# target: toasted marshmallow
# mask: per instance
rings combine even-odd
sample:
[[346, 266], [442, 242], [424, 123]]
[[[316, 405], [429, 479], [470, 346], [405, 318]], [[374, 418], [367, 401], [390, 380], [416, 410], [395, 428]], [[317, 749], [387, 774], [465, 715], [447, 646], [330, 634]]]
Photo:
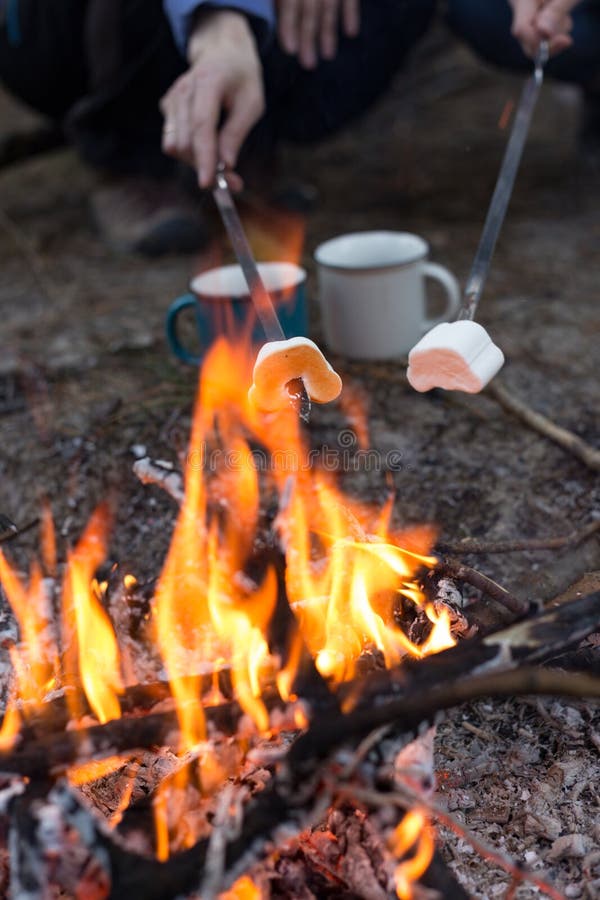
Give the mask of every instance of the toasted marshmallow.
[[298, 378], [302, 378], [307, 394], [311, 400], [320, 403], [330, 402], [340, 394], [342, 387], [342, 381], [314, 342], [304, 337], [297, 337], [286, 340], [269, 342], [261, 347], [255, 363], [253, 375], [253, 384], [249, 391], [249, 399], [256, 407], [265, 411], [273, 411], [282, 407], [289, 403], [289, 396], [286, 387], [289, 382]]

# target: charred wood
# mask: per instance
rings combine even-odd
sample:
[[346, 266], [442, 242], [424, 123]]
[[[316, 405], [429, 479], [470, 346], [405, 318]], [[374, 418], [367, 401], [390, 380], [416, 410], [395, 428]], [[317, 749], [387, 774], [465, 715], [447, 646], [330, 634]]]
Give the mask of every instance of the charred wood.
[[[337, 746], [345, 740], [360, 736], [387, 721], [395, 721], [400, 714], [408, 729], [435, 716], [437, 711], [462, 702], [469, 694], [469, 686], [473, 681], [479, 692], [492, 688], [492, 682], [475, 681], [475, 676], [506, 671], [544, 662], [575, 646], [597, 628], [600, 611], [600, 591], [478, 639], [473, 639], [424, 660], [405, 659], [396, 669], [372, 672], [358, 680], [341, 686], [336, 699], [347, 712], [342, 712], [330, 706], [320, 714], [316, 704], [311, 728], [293, 744], [290, 759], [300, 762], [304, 753], [309, 758], [326, 755], [330, 746]], [[60, 772], [70, 765], [94, 758], [146, 749], [154, 746], [176, 744], [178, 733], [177, 715], [173, 710], [123, 718], [105, 724], [31, 739], [24, 732], [17, 748], [0, 753], [0, 771], [15, 772], [25, 775]], [[223, 734], [235, 734], [242, 712], [238, 704], [234, 701], [219, 706], [208, 707], [205, 711], [209, 727]], [[271, 709], [283, 704], [272, 696]], [[533, 683], [526, 689], [537, 690]]]
[[518, 598], [479, 571], [457, 560], [445, 558], [438, 563], [436, 570], [444, 574], [467, 583], [476, 588], [505, 607], [516, 615], [523, 615], [533, 611], [529, 603]]

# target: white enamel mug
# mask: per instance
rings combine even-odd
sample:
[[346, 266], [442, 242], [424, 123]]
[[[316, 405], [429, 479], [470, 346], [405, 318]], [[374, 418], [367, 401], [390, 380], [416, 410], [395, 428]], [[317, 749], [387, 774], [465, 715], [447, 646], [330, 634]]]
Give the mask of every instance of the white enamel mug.
[[[421, 237], [407, 232], [371, 231], [342, 235], [322, 243], [315, 251], [318, 273], [318, 293], [325, 342], [333, 352], [355, 359], [382, 360], [406, 355], [425, 333], [438, 324], [452, 318], [460, 306], [461, 296], [457, 279], [443, 266], [428, 261], [429, 246]], [[443, 314], [430, 319], [426, 311], [426, 281], [429, 277], [436, 280], [445, 288], [446, 305]]]

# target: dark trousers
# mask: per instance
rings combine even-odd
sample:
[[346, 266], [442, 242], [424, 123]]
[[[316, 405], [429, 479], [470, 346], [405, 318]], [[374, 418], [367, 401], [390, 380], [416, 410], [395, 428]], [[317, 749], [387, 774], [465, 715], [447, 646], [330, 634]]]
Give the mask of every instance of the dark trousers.
[[18, 41], [5, 21], [0, 29], [0, 81], [14, 95], [41, 113], [64, 123], [67, 134], [90, 164], [120, 172], [139, 172], [158, 175], [167, 173], [175, 164], [160, 149], [162, 118], [158, 105], [159, 99], [187, 66], [175, 45], [168, 23], [163, 14], [161, 0], [18, 0]]
[[[159, 0], [11, 0], [18, 5], [18, 41], [4, 22], [0, 27], [0, 80], [18, 97], [41, 112], [65, 122], [68, 133], [90, 163], [113, 170], [161, 174], [174, 165], [160, 151], [162, 117], [157, 102], [187, 65], [177, 50]], [[281, 138], [301, 142], [315, 141], [335, 131], [368, 108], [382, 94], [412, 48], [427, 29], [435, 13], [436, 0], [363, 0], [361, 34], [355, 39], [341, 38], [336, 60], [323, 62], [313, 71], [302, 70], [294, 58], [284, 55], [274, 39], [263, 55], [268, 115], [248, 143], [258, 148], [266, 134], [267, 143]], [[516, 70], [532, 68], [510, 32], [511, 13], [507, 0], [447, 0], [449, 26], [487, 61]], [[600, 76], [600, 1], [586, 0], [573, 10], [575, 45], [549, 62], [549, 75], [588, 87]]]

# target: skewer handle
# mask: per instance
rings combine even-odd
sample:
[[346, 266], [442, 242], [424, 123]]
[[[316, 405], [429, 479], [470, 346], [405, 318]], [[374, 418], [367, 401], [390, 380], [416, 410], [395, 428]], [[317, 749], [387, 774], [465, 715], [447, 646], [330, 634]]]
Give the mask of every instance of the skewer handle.
[[458, 320], [473, 320], [485, 284], [496, 243], [510, 199], [533, 113], [543, 80], [543, 70], [549, 55], [548, 41], [542, 41], [535, 62], [534, 72], [524, 85], [517, 111], [481, 236], [479, 244], [465, 288], [463, 304], [458, 315]]
[[285, 341], [286, 337], [278, 318], [270, 296], [261, 277], [232, 197], [223, 167], [219, 166], [216, 177], [216, 183], [213, 194], [223, 222], [247, 284], [253, 304], [268, 341]]

